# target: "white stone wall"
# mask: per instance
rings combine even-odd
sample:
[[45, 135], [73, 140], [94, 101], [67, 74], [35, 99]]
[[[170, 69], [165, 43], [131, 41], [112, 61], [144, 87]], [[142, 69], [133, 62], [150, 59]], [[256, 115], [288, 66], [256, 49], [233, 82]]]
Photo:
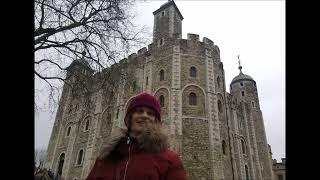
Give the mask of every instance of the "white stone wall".
[[217, 99], [216, 95], [215, 94], [215, 82], [214, 84], [215, 75], [213, 69], [213, 60], [211, 52], [209, 49], [205, 49], [205, 56], [206, 66], [207, 88], [207, 99], [208, 109], [209, 129], [210, 143], [212, 150], [212, 168], [214, 177], [212, 178], [217, 179], [224, 179], [223, 170], [220, 147], [221, 146], [220, 137], [219, 121], [217, 111], [217, 106], [215, 106]]

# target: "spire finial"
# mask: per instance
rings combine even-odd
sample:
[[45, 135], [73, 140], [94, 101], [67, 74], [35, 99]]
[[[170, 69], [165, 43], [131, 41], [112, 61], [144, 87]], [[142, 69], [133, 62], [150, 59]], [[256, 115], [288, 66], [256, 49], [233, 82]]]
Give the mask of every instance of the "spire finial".
[[240, 71], [241, 74], [242, 72], [242, 68], [239, 56], [241, 55], [236, 56], [238, 57], [238, 61], [239, 65], [238, 68]]

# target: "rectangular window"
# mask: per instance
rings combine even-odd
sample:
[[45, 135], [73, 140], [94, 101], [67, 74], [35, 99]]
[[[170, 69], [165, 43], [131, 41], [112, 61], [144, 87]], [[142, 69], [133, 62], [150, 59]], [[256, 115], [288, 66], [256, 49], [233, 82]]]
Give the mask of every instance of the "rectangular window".
[[162, 39], [159, 39], [157, 43], [159, 48], [161, 46], [164, 44], [164, 38], [160, 38]]
[[244, 96], [244, 91], [241, 92], [242, 96]]
[[117, 119], [119, 116], [119, 109], [117, 109], [116, 116]]
[[282, 175], [278, 175], [278, 180], [283, 180], [283, 176]]

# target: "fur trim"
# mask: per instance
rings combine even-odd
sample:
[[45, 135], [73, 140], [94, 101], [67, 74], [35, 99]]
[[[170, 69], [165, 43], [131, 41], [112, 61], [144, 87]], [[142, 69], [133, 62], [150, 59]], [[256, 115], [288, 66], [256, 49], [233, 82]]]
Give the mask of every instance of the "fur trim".
[[[168, 139], [164, 129], [163, 128], [158, 126], [160, 124], [156, 123], [147, 123], [145, 128], [139, 136], [135, 138], [137, 141], [141, 150], [144, 152], [151, 153], [158, 153], [166, 150], [169, 148]], [[121, 152], [118, 145], [119, 145], [121, 141], [122, 141], [126, 142], [126, 138], [128, 135], [127, 129], [118, 128], [112, 133], [111, 137], [106, 144], [102, 149], [100, 154], [99, 157], [101, 159], [117, 159], [120, 155], [121, 157]], [[112, 156], [119, 156], [117, 157], [110, 157]]]
[[158, 153], [167, 150], [169, 145], [168, 144], [168, 140], [167, 136], [162, 127], [158, 127], [159, 124], [157, 123], [147, 123], [145, 130], [137, 137], [137, 141], [138, 141], [142, 150], [146, 152], [153, 153]]
[[111, 134], [111, 136], [105, 145], [106, 146], [103, 146], [99, 156], [99, 159], [106, 159], [109, 155], [115, 148], [117, 146], [121, 139], [126, 137], [127, 135], [127, 129], [120, 128], [116, 128]]

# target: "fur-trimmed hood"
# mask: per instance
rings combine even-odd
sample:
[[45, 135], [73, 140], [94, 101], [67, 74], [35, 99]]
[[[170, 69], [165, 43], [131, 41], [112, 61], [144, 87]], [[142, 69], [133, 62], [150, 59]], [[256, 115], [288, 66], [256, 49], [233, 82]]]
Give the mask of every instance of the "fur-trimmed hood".
[[110, 139], [107, 142], [102, 148], [99, 155], [99, 159], [108, 160], [112, 160], [121, 159], [124, 155], [127, 149], [123, 150], [127, 146], [126, 144], [129, 137], [130, 141], [137, 147], [139, 151], [143, 152], [152, 153], [157, 153], [168, 150], [169, 145], [167, 136], [163, 129], [156, 124], [147, 123], [146, 127], [138, 137], [134, 138], [130, 137], [127, 128], [116, 128], [111, 135]]

